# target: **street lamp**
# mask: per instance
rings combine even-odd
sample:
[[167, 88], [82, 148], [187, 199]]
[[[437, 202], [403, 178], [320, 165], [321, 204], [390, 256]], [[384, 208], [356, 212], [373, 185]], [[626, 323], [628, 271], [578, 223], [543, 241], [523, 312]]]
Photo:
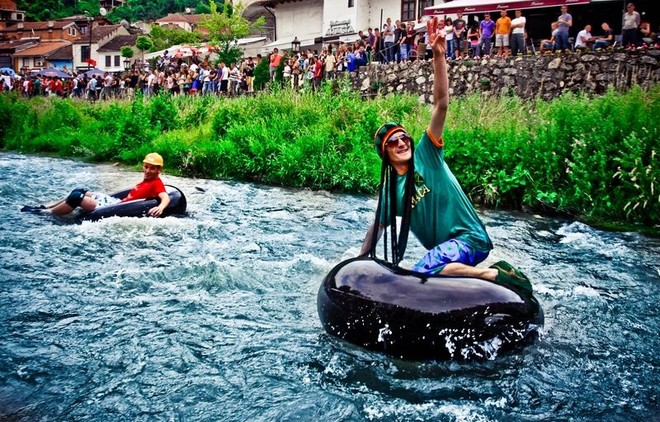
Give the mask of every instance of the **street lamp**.
[[93, 22], [94, 18], [90, 15], [88, 11], [83, 11], [86, 16], [88, 24], [87, 28], [89, 33], [88, 54], [88, 60], [87, 58], [88, 65], [88, 69], [91, 69], [91, 62], [92, 40], [92, 34]]
[[298, 37], [294, 37], [294, 39], [291, 44], [292, 48], [292, 50], [294, 53], [298, 53], [300, 50], [300, 43], [297, 38]]
[[124, 67], [127, 72], [130, 69], [131, 65], [130, 57], [129, 59], [128, 57], [124, 59]]
[[[91, 16], [88, 11], [83, 11], [87, 18], [89, 34], [89, 46], [88, 44], [89, 51], [88, 64], [88, 68], [91, 69], [92, 63], [92, 34], [93, 30], [94, 16]], [[99, 10], [99, 14], [104, 17], [107, 13], [107, 10], [102, 6]]]

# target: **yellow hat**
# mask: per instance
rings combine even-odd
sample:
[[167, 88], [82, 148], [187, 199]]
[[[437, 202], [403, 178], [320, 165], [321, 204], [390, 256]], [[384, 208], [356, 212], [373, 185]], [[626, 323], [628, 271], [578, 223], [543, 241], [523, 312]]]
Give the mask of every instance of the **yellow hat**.
[[156, 153], [150, 153], [145, 156], [143, 163], [151, 164], [151, 165], [163, 167], [164, 162], [162, 157], [160, 154]]

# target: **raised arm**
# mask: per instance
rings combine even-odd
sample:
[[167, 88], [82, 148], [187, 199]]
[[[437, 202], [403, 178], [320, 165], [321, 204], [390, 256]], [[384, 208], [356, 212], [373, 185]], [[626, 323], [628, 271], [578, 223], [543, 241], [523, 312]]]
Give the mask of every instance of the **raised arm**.
[[433, 88], [434, 106], [430, 124], [428, 129], [432, 140], [441, 140], [449, 102], [447, 66], [445, 57], [446, 45], [445, 31], [440, 28], [438, 23], [438, 18], [435, 17], [427, 22], [427, 32], [433, 52], [433, 59], [434, 77]]

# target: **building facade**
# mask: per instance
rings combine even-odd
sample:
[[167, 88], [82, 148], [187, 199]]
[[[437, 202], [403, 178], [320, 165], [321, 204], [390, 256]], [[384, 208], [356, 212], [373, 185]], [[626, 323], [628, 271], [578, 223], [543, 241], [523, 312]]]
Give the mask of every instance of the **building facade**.
[[305, 0], [252, 0], [243, 2], [246, 6], [244, 16], [248, 19], [254, 19], [259, 16], [264, 16], [267, 22], [265, 35], [272, 41], [263, 48], [268, 53], [272, 48], [291, 49], [291, 43], [296, 37], [302, 48], [319, 48], [322, 44], [340, 41], [351, 41], [356, 39], [358, 31], [366, 33], [368, 28], [380, 28], [388, 17], [392, 20], [418, 21], [423, 14], [424, 8], [443, 3], [441, 0]]

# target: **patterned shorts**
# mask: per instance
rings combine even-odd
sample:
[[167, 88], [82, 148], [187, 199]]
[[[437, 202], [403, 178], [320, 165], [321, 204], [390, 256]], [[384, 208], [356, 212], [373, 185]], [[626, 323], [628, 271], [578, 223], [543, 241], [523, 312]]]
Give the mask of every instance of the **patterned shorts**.
[[448, 263], [460, 263], [471, 266], [475, 266], [486, 259], [490, 253], [475, 250], [465, 242], [457, 239], [450, 239], [428, 251], [426, 255], [412, 268], [413, 271], [426, 274], [439, 274]]
[[121, 202], [121, 200], [117, 198], [101, 193], [97, 193], [95, 192], [91, 194], [92, 199], [93, 199], [97, 202], [96, 208], [99, 208], [104, 206], [116, 204], [120, 202]]

